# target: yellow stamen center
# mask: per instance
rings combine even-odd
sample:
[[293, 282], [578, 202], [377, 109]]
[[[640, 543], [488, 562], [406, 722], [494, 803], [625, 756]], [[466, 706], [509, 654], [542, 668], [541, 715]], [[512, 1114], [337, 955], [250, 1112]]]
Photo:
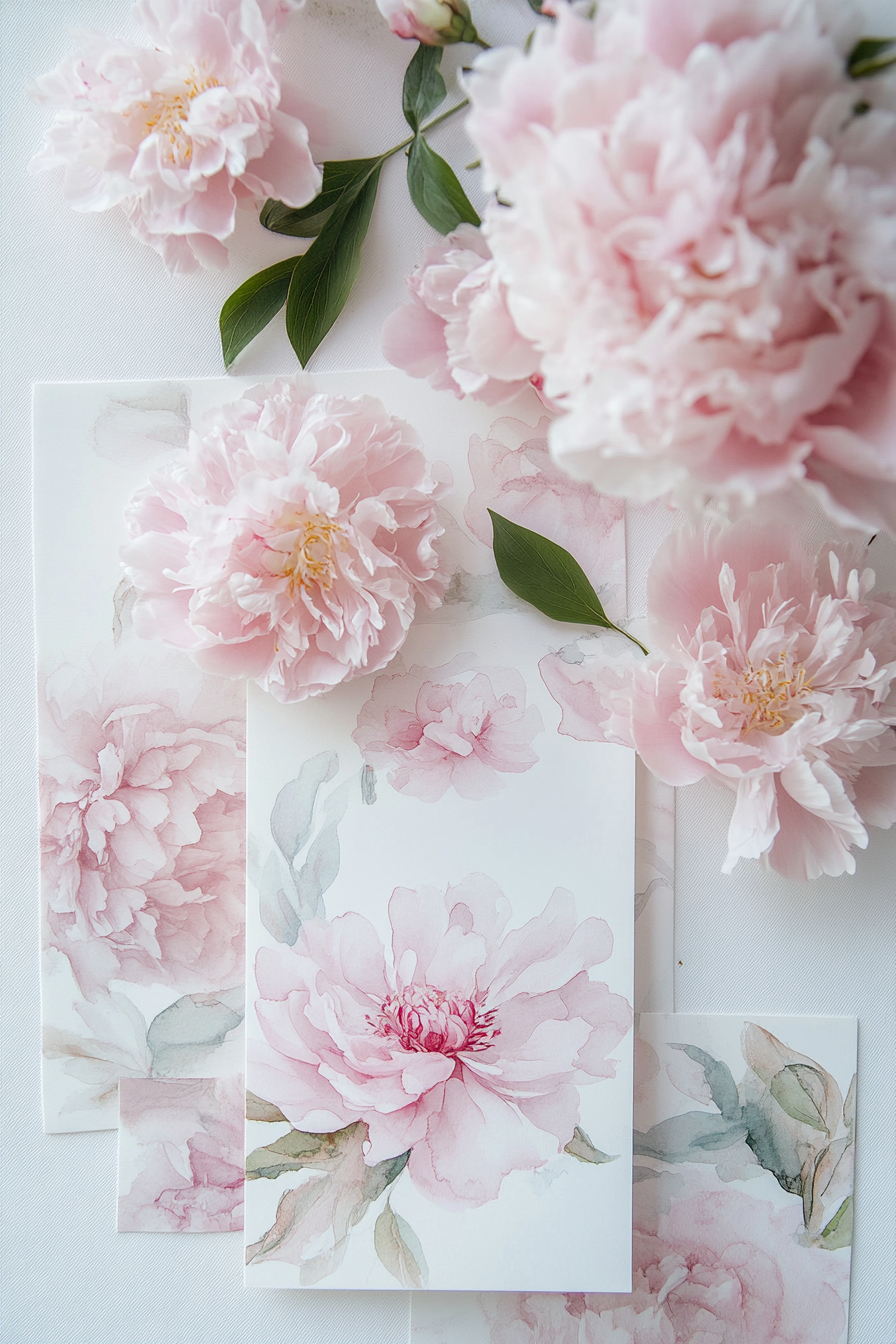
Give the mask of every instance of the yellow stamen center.
[[758, 667], [748, 664], [739, 674], [727, 670], [716, 674], [714, 696], [727, 702], [730, 710], [744, 716], [743, 733], [760, 730], [773, 735], [786, 731], [802, 711], [802, 701], [812, 692], [812, 682], [801, 665], [794, 664], [789, 654], [782, 652], [774, 662], [766, 661]]
[[326, 590], [331, 587], [337, 568], [337, 551], [345, 547], [345, 533], [340, 524], [325, 514], [309, 514], [299, 510], [283, 516], [279, 523], [284, 532], [293, 534], [291, 551], [281, 551], [282, 565], [278, 571], [285, 577], [289, 577], [291, 595], [295, 596], [298, 589], [307, 589], [314, 585]]
[[188, 162], [192, 156], [192, 146], [190, 138], [184, 130], [183, 123], [189, 116], [190, 103], [195, 97], [211, 88], [220, 86], [220, 82], [212, 76], [201, 77], [193, 69], [184, 82], [182, 91], [172, 92], [154, 92], [149, 102], [141, 102], [139, 106], [143, 114], [142, 123], [147, 136], [154, 133], [159, 135], [168, 142], [167, 156], [170, 162]]

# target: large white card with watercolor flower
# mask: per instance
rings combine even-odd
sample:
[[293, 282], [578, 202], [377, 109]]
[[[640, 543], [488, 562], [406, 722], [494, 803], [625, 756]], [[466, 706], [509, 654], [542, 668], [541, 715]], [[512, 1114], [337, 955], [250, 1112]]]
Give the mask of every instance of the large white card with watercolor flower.
[[[496, 573], [486, 508], [525, 519], [527, 502], [554, 515], [526, 520], [578, 554], [617, 611], [623, 596], [623, 532], [616, 505], [598, 508], [588, 537], [581, 525], [584, 488], [557, 476], [547, 457], [534, 395], [500, 417], [487, 408], [453, 405], [398, 373], [319, 378], [320, 387], [351, 395], [373, 393], [418, 432], [435, 476], [454, 481], [438, 503], [438, 548], [446, 601], [431, 611], [422, 603], [399, 656], [384, 671], [351, 678], [324, 696], [291, 704], [249, 686], [249, 1110], [246, 1202], [247, 1284], [263, 1287], [627, 1290], [630, 1280], [634, 774], [633, 753], [560, 735], [560, 711], [539, 674], [539, 660], [570, 636], [503, 588]], [[294, 567], [329, 561], [323, 544], [293, 553]], [[358, 473], [374, 477], [358, 442]]]

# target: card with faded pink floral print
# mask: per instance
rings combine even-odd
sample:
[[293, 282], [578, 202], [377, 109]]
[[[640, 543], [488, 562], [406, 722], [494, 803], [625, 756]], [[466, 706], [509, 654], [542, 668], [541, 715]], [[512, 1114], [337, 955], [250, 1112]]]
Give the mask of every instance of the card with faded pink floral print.
[[199, 384], [42, 384], [34, 397], [34, 463], [41, 823], [43, 1082], [45, 1126], [50, 1132], [114, 1128], [118, 1123], [118, 1080], [230, 1075], [242, 1072], [245, 895], [244, 800], [245, 691], [242, 684], [203, 674], [183, 652], [137, 638], [130, 620], [134, 594], [122, 577], [119, 549], [127, 539], [124, 505], [152, 472], [184, 451]]
[[287, 705], [249, 687], [249, 956], [246, 1283], [253, 1287], [397, 1288], [623, 1292], [630, 1286], [632, 1036], [635, 813], [633, 753], [559, 733], [561, 713], [539, 672], [540, 660], [581, 631], [559, 627], [516, 599], [497, 578], [486, 519], [489, 506], [553, 537], [577, 554], [618, 614], [624, 610], [624, 538], [620, 511], [555, 473], [547, 453], [539, 403], [531, 395], [500, 416], [481, 406], [453, 405], [400, 373], [320, 378], [348, 395], [372, 392], [419, 433], [429, 459], [451, 471], [452, 487], [439, 504], [446, 599], [439, 609], [419, 612], [398, 658], [381, 672], [355, 678], [312, 700]]
[[649, 1339], [671, 1344], [693, 1344], [694, 1339], [787, 1340], [789, 1344], [846, 1344], [852, 1231], [856, 1083], [856, 1022], [852, 1018], [645, 1014], [639, 1016], [635, 1046], [635, 1104], [632, 1293], [603, 1295], [435, 1294], [412, 1299], [412, 1344], [640, 1344]]

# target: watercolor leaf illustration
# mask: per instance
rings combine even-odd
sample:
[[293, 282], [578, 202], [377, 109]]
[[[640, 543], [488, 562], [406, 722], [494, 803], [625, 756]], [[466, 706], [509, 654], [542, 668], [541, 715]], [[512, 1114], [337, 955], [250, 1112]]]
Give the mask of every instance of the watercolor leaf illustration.
[[246, 1119], [257, 1122], [272, 1123], [288, 1123], [287, 1118], [277, 1106], [258, 1096], [253, 1092], [247, 1089], [246, 1094]]
[[82, 1035], [47, 1026], [44, 1031], [43, 1052], [48, 1059], [63, 1060], [63, 1071], [91, 1089], [85, 1098], [86, 1106], [100, 1106], [116, 1096], [120, 1077], [145, 1077], [150, 1074], [152, 1059], [147, 1043], [147, 1027], [143, 1016], [127, 995], [112, 993], [92, 1002], [79, 1002], [76, 1007], [90, 1034]]
[[580, 1127], [576, 1125], [573, 1137], [565, 1146], [564, 1151], [579, 1161], [587, 1164], [600, 1165], [617, 1160], [618, 1155], [609, 1155], [596, 1148], [589, 1137]]
[[420, 1241], [407, 1221], [392, 1209], [389, 1198], [377, 1219], [374, 1232], [374, 1244], [378, 1257], [387, 1270], [404, 1288], [424, 1288], [428, 1280], [428, 1269]]
[[158, 1014], [149, 1025], [146, 1039], [151, 1054], [153, 1075], [162, 1077], [183, 1074], [203, 1063], [209, 1054], [221, 1046], [228, 1035], [242, 1023], [245, 1013], [243, 985], [238, 985], [230, 989], [213, 993], [185, 995]]
[[[331, 792], [319, 808], [319, 795], [323, 786], [334, 778], [338, 770], [338, 757], [335, 751], [327, 751], [305, 761], [296, 777], [279, 791], [271, 813], [271, 834], [276, 847], [269, 855], [259, 879], [260, 917], [265, 928], [277, 941], [293, 946], [304, 920], [323, 915], [323, 895], [338, 876], [340, 861], [338, 826], [348, 807], [351, 785], [348, 781]], [[314, 828], [317, 821], [322, 821], [316, 834]], [[304, 861], [296, 867], [304, 850]]]

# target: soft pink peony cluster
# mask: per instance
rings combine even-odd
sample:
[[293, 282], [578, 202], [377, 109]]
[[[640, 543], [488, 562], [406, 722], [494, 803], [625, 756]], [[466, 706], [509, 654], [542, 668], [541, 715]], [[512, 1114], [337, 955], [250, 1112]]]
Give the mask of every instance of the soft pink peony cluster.
[[353, 398], [316, 394], [309, 378], [258, 386], [209, 416], [202, 433], [192, 432], [187, 457], [154, 475], [126, 510], [132, 541], [123, 548], [124, 565], [138, 591], [133, 620], [138, 633], [188, 650], [203, 669], [227, 676], [254, 678], [282, 702], [296, 701], [388, 664], [404, 640], [418, 601], [437, 607], [442, 588], [434, 542], [442, 532], [434, 504], [446, 488], [445, 478], [427, 465], [416, 433], [371, 397]]
[[376, 678], [370, 699], [361, 707], [353, 737], [369, 767], [389, 769], [388, 782], [398, 791], [434, 803], [452, 788], [465, 799], [478, 800], [498, 794], [504, 786], [501, 774], [526, 772], [539, 760], [531, 741], [544, 727], [538, 707], [526, 704], [525, 680], [515, 669], [479, 666], [475, 660], [462, 655], [443, 667], [413, 667], [408, 671]]
[[729, 528], [683, 529], [672, 534], [657, 552], [648, 578], [651, 658], [615, 667], [602, 658], [580, 665], [544, 660], [541, 671], [552, 693], [565, 707], [563, 730], [580, 737], [591, 720], [592, 736], [625, 742], [636, 749], [649, 769], [668, 784], [683, 785], [708, 777], [736, 792], [724, 871], [730, 871], [741, 857], [758, 858], [787, 877], [800, 880], [855, 871], [853, 848], [868, 845], [867, 826], [889, 827], [896, 819], [896, 614], [892, 599], [872, 597], [874, 575], [856, 549], [831, 546], [812, 556], [781, 526], [759, 527], [745, 520]]
[[802, 1220], [796, 1206], [777, 1212], [770, 1203], [687, 1170], [676, 1176], [652, 1175], [636, 1183], [633, 1192], [633, 1290], [631, 1294], [567, 1295], [532, 1295], [496, 1294], [486, 1299], [493, 1344], [698, 1344], [840, 1344], [846, 1323], [847, 1267], [827, 1251], [800, 1246], [795, 1238]]
[[309, 203], [321, 188], [321, 173], [311, 157], [305, 123], [280, 109], [279, 63], [271, 50], [272, 37], [294, 6], [291, 0], [140, 0], [134, 10], [153, 45], [145, 46], [92, 31], [80, 32], [80, 51], [34, 83], [32, 96], [59, 109], [31, 166], [32, 172], [64, 167], [66, 200], [76, 211], [99, 212], [122, 206], [134, 236], [158, 251], [172, 273], [225, 265], [224, 241], [234, 232], [237, 198], [273, 196], [295, 207]]
[[615, 1062], [607, 1057], [629, 1031], [632, 1013], [627, 1001], [587, 974], [611, 955], [613, 939], [606, 922], [592, 917], [577, 925], [572, 895], [558, 888], [543, 912], [518, 929], [507, 930], [511, 904], [488, 877], [475, 873], [447, 891], [396, 889], [390, 898], [391, 956], [371, 923], [358, 913], [304, 923], [294, 948], [260, 949], [256, 963], [258, 1016], [266, 1041], [251, 1046], [249, 1088], [278, 1106], [298, 1130], [332, 1132], [360, 1119], [368, 1126], [367, 1165], [410, 1152], [408, 1170], [415, 1184], [434, 1202], [447, 1206], [480, 1206], [496, 1198], [507, 1174], [540, 1168], [570, 1141], [579, 1118], [578, 1085], [615, 1076]]
[[383, 353], [390, 362], [415, 377], [427, 378], [435, 389], [452, 391], [458, 398], [468, 394], [493, 406], [510, 399], [534, 381], [540, 386], [538, 354], [532, 345], [520, 335], [508, 310], [506, 289], [500, 280], [487, 243], [480, 230], [463, 222], [447, 239], [432, 246], [406, 282], [413, 301], [389, 315], [382, 332]]
[[377, 0], [378, 9], [388, 22], [392, 32], [402, 38], [416, 40], [427, 45], [442, 46], [461, 41], [477, 42], [477, 35], [466, 0]]
[[498, 50], [479, 55], [467, 84], [472, 106], [467, 126], [483, 161], [487, 185], [499, 193], [482, 224], [512, 323], [538, 353], [546, 395], [563, 413], [551, 429], [552, 450], [563, 467], [608, 493], [702, 506], [710, 497], [734, 508], [797, 482], [814, 491], [838, 522], [896, 529], [896, 311], [896, 78], [853, 81], [846, 75], [845, 57], [861, 28], [853, 6], [813, 0], [605, 0], [592, 20], [559, 2], [556, 22], [539, 26], [529, 53]]
[[232, 688], [201, 678], [186, 660], [172, 655], [141, 655], [97, 661], [90, 669], [61, 664], [42, 684], [41, 840], [46, 942], [67, 955], [82, 991], [89, 999], [115, 979], [211, 989], [241, 980], [244, 932], [244, 722]]

